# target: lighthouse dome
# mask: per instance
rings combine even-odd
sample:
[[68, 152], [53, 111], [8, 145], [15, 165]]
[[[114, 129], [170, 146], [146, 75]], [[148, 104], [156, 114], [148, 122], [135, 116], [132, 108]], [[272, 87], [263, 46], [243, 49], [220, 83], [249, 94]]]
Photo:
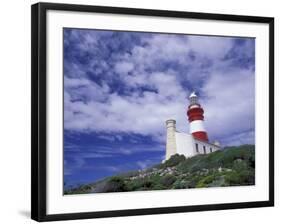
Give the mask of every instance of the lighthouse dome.
[[192, 92], [189, 97], [190, 105], [190, 106], [194, 105], [198, 105], [198, 98], [196, 94], [194, 93], [196, 92]]
[[190, 98], [196, 97], [198, 96], [194, 93], [196, 92], [192, 92], [189, 97]]

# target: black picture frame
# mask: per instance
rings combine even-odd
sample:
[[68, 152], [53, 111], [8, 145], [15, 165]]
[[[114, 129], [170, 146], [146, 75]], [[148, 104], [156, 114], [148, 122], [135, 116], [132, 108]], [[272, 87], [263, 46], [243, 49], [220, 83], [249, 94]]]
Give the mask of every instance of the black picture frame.
[[[46, 221], [78, 219], [109, 217], [140, 215], [185, 212], [230, 209], [259, 207], [274, 206], [274, 18], [268, 17], [263, 17], [219, 14], [171, 11], [130, 8], [109, 7], [84, 5], [43, 3], [32, 4], [31, 23], [32, 28], [31, 33], [31, 39], [32, 43], [31, 50], [31, 57], [32, 61], [31, 68], [32, 77], [31, 90], [32, 95], [31, 116], [32, 137], [31, 174], [32, 178], [31, 183], [31, 218], [37, 221]], [[60, 214], [48, 215], [46, 212], [46, 151], [47, 137], [46, 139], [47, 118], [46, 109], [47, 111], [46, 99], [47, 95], [46, 88], [46, 35], [46, 14], [48, 10], [57, 10], [81, 12], [95, 12], [116, 14], [164, 17], [185, 18], [223, 21], [246, 22], [263, 23], [269, 25], [269, 108], [269, 200], [265, 201], [203, 205], [189, 206], [165, 207], [107, 211]]]

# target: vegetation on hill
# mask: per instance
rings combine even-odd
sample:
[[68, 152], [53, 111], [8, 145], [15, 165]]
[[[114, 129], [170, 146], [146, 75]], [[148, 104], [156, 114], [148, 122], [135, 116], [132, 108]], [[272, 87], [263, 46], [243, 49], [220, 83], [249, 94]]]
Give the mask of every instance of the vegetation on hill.
[[90, 184], [83, 185], [65, 191], [65, 194], [77, 194], [90, 193], [113, 192], [139, 191], [150, 190], [179, 189], [193, 188], [216, 187], [251, 185], [255, 185], [255, 147], [252, 145], [243, 145], [236, 147], [227, 147], [222, 150], [205, 155], [198, 155], [190, 158], [186, 158], [182, 155], [175, 154], [168, 160], [162, 163], [141, 171], [132, 171], [103, 179], [103, 180]]

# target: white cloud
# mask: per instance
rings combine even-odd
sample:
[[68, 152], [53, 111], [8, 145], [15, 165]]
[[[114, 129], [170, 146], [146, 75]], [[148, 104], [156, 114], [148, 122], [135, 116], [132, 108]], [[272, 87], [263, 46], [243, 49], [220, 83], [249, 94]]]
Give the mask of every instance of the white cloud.
[[[165, 120], [166, 120], [172, 117], [179, 117], [182, 113], [184, 109], [183, 104], [176, 101], [174, 102], [170, 102], [162, 103], [162, 97], [152, 92], [146, 92], [143, 97], [122, 97], [115, 94], [111, 94], [107, 103], [102, 103], [91, 101], [87, 103], [84, 103], [80, 101], [72, 102], [66, 102], [67, 105], [65, 115], [65, 128], [67, 129], [85, 132], [90, 131], [94, 131], [98, 132], [100, 131], [109, 133], [114, 132], [132, 133], [146, 135], [163, 138], [163, 130], [165, 130]], [[68, 100], [66, 96], [65, 101]]]
[[116, 140], [114, 136], [104, 135], [99, 135], [98, 137], [99, 139], [103, 139], [108, 141], [113, 142]]
[[254, 96], [255, 92], [254, 84], [255, 85], [253, 72], [249, 70], [238, 70], [227, 73], [220, 73], [220, 72], [211, 74], [209, 79], [203, 89], [204, 94], [209, 97], [203, 101], [206, 118], [206, 125], [209, 132], [214, 136], [229, 136], [230, 134], [234, 134], [238, 131], [245, 131], [254, 128], [255, 98]]
[[[165, 135], [165, 122], [167, 119], [174, 118], [184, 124], [178, 127], [186, 126], [185, 112], [185, 108], [187, 104], [186, 95], [187, 90], [184, 90], [181, 85], [173, 74], [157, 73], [145, 74], [146, 79], [143, 79], [142, 85], [150, 86], [158, 92], [145, 91], [140, 94], [142, 95], [134, 94], [127, 96], [121, 96], [115, 93], [109, 94], [108, 87], [99, 87], [96, 83], [77, 79], [67, 79], [66, 86], [71, 88], [76, 82], [76, 87], [65, 93], [65, 128], [70, 130], [83, 131], [81, 132], [94, 131], [98, 132], [100, 131], [109, 133], [114, 132], [132, 133], [152, 136], [159, 141], [164, 141]], [[78, 101], [71, 101], [71, 99], [80, 97], [83, 96], [90, 100], [86, 102]], [[137, 86], [141, 83], [132, 79], [127, 82], [129, 86]], [[75, 96], [71, 97], [69, 92]], [[107, 99], [104, 103], [103, 99]]]
[[232, 146], [236, 145], [249, 144], [254, 144], [255, 142], [255, 132], [252, 130], [248, 131], [247, 131], [240, 133], [234, 134], [224, 139], [224, 145]]
[[[186, 96], [195, 88], [183, 84], [183, 82], [196, 83], [200, 80], [201, 84], [197, 86], [204, 96], [201, 100], [206, 112], [206, 126], [212, 137], [225, 137], [231, 133], [242, 132], [254, 127], [254, 71], [238, 68], [230, 68], [230, 62], [221, 60], [233, 46], [233, 38], [188, 36], [174, 35], [152, 35], [152, 37], [146, 37], [141, 40], [141, 45], [134, 46], [130, 53], [115, 54], [115, 61], [111, 61], [113, 71], [109, 70], [107, 74], [102, 74], [102, 85], [92, 81], [85, 75], [87, 68], [80, 66], [80, 72], [76, 64], [72, 66], [74, 70], [70, 71], [70, 75], [65, 78], [65, 129], [81, 132], [130, 133], [152, 136], [156, 141], [165, 142], [165, 120], [172, 118], [177, 120], [177, 130], [182, 131], [188, 131], [188, 125], [186, 111], [188, 103]], [[111, 79], [116, 72], [124, 88], [134, 90], [124, 95], [119, 94], [115, 89], [111, 89], [105, 80]], [[183, 65], [187, 68], [186, 73], [180, 72], [175, 68], [169, 67], [164, 71], [156, 71], [165, 62], [174, 62]], [[97, 42], [96, 38], [84, 37], [85, 47], [94, 47]], [[100, 62], [100, 69], [109, 69], [108, 62]], [[188, 57], [191, 53], [196, 56], [192, 59]], [[244, 49], [239, 49], [240, 54]]]
[[134, 69], [134, 64], [129, 62], [121, 61], [123, 62], [118, 62], [115, 64], [115, 68], [116, 72], [120, 74], [125, 74], [126, 76], [126, 74]]
[[189, 44], [190, 45], [192, 50], [197, 53], [201, 56], [205, 56], [205, 57], [215, 59], [224, 57], [228, 51], [232, 48], [233, 44], [233, 38], [224, 38], [220, 37], [200, 36], [189, 36], [188, 40]]
[[[64, 77], [64, 87], [67, 88], [75, 87], [76, 88], [84, 86], [88, 86], [92, 84], [91, 83], [88, 79], [82, 78], [70, 78]], [[94, 82], [93, 84], [95, 84]]]
[[147, 168], [151, 166], [153, 163], [154, 165], [156, 161], [155, 161], [151, 159], [147, 159], [145, 160], [137, 161], [136, 163], [138, 167], [142, 170]]

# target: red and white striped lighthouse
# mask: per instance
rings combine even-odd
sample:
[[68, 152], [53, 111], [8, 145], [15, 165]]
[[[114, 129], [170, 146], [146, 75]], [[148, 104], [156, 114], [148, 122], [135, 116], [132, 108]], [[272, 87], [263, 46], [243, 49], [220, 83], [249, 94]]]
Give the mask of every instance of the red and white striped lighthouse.
[[190, 132], [193, 136], [196, 139], [204, 141], [208, 141], [208, 136], [206, 131], [204, 127], [204, 111], [200, 104], [198, 102], [198, 98], [194, 91], [189, 97], [190, 103], [190, 104], [188, 107], [187, 113], [189, 122], [190, 124]]

